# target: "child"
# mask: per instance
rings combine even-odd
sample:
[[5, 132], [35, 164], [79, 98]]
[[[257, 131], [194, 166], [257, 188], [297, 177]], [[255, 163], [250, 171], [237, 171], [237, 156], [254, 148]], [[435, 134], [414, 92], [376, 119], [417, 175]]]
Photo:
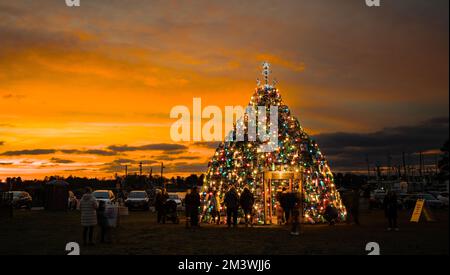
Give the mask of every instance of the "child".
[[284, 211], [281, 206], [280, 202], [276, 202], [276, 208], [277, 220], [277, 224], [280, 225], [284, 224], [285, 220], [284, 222]]
[[212, 206], [211, 213], [212, 218], [211, 223], [221, 224], [220, 223], [220, 211], [221, 209], [220, 198], [217, 191], [214, 191], [212, 195], [211, 202], [211, 208]]
[[[105, 213], [106, 208], [105, 206], [105, 202], [100, 200], [99, 205], [97, 212], [97, 215], [98, 223], [101, 229], [101, 243], [105, 243], [106, 239], [109, 239], [109, 228], [108, 220]], [[109, 242], [111, 240], [108, 240], [108, 241]]]

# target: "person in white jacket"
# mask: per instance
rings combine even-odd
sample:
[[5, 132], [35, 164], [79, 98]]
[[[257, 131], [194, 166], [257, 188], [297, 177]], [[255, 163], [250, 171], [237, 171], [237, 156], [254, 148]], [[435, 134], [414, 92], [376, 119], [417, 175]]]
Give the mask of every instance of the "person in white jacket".
[[97, 224], [97, 216], [96, 209], [98, 208], [98, 204], [95, 198], [92, 194], [92, 188], [86, 188], [86, 193], [82, 197], [80, 201], [81, 220], [81, 224], [83, 228], [83, 241], [84, 245], [94, 245], [93, 238], [94, 228]]

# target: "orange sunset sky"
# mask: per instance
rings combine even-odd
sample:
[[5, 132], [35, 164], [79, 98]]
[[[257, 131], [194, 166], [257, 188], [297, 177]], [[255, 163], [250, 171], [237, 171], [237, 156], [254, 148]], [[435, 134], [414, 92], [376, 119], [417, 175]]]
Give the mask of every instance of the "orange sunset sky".
[[[170, 109], [176, 105], [185, 105], [192, 109], [192, 97], [201, 97], [203, 105], [246, 105], [255, 89], [255, 79], [260, 76], [260, 64], [264, 59], [270, 62], [284, 100], [306, 130], [328, 149], [322, 152], [331, 159], [331, 168], [352, 169], [351, 158], [363, 160], [362, 153], [345, 158], [335, 137], [337, 133], [355, 136], [354, 144], [345, 144], [349, 149], [358, 147], [360, 153], [389, 144], [395, 135], [397, 144], [411, 143], [411, 152], [423, 145], [420, 150], [433, 152], [448, 138], [449, 88], [448, 77], [449, 37], [447, 0], [411, 0], [383, 1], [380, 8], [368, 8], [363, 0], [339, 1], [319, 0], [241, 1], [196, 1], [81, 0], [81, 8], [67, 8], [63, 0], [0, 0], [0, 180], [14, 176], [25, 178], [42, 178], [47, 175], [68, 175], [112, 177], [115, 172], [123, 173], [123, 166], [128, 164], [132, 173], [143, 160], [145, 173], [152, 167], [155, 174], [160, 161], [164, 161], [168, 175], [182, 175], [206, 172], [206, 165], [214, 150], [211, 144], [175, 143], [170, 140]], [[430, 135], [411, 141], [415, 129], [425, 127]], [[359, 141], [356, 137], [372, 141], [378, 136], [387, 136], [374, 145]]]

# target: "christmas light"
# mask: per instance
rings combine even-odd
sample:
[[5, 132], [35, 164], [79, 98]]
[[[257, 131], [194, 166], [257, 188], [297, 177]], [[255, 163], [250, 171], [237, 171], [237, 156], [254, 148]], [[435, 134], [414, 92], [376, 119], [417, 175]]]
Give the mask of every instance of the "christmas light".
[[[302, 174], [302, 182], [296, 181], [291, 184], [296, 191], [300, 183], [303, 190], [303, 209], [304, 221], [311, 223], [325, 222], [324, 215], [324, 210], [328, 204], [332, 204], [338, 211], [340, 220], [344, 220], [347, 213], [335, 186], [333, 176], [327, 162], [318, 145], [303, 129], [298, 121], [290, 112], [288, 106], [284, 105], [279, 90], [267, 83], [257, 87], [254, 94], [251, 98], [249, 106], [256, 112], [259, 106], [265, 106], [267, 111], [270, 110], [270, 106], [278, 106], [278, 137], [277, 151], [264, 153], [259, 149], [260, 141], [221, 142], [209, 163], [208, 171], [204, 179], [204, 190], [220, 190], [221, 201], [230, 185], [235, 185], [239, 193], [248, 186], [255, 196], [254, 216], [259, 225], [265, 222], [264, 209], [266, 205], [264, 201], [264, 193], [271, 194], [272, 204], [267, 202], [267, 207], [276, 205], [276, 196], [277, 188], [285, 186], [289, 187], [291, 183], [287, 181], [274, 181], [274, 184], [265, 190], [263, 176], [266, 171], [282, 171]], [[212, 220], [210, 211], [207, 207], [203, 212], [203, 220]], [[203, 201], [204, 205], [209, 205], [209, 196], [204, 196]], [[271, 123], [266, 121], [267, 125], [262, 125], [263, 130], [269, 128]], [[248, 137], [248, 131], [244, 130], [245, 136]], [[236, 133], [236, 126], [232, 134]]]

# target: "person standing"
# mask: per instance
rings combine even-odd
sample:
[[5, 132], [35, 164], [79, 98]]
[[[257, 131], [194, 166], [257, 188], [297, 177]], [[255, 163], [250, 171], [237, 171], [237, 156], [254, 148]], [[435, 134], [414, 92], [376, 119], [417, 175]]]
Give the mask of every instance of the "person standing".
[[355, 188], [352, 193], [351, 213], [353, 220], [356, 225], [360, 225], [359, 219], [359, 215], [360, 197], [360, 190], [357, 188]]
[[252, 213], [254, 201], [254, 197], [248, 187], [245, 187], [243, 193], [241, 194], [240, 201], [241, 209], [242, 207], [244, 214], [246, 227], [247, 226], [249, 225], [249, 222], [252, 226]]
[[234, 186], [231, 186], [229, 190], [225, 195], [224, 202], [227, 209], [227, 224], [229, 229], [231, 226], [231, 219], [233, 216], [233, 226], [236, 227], [237, 225], [237, 220], [239, 204], [239, 196]]
[[220, 224], [220, 214], [221, 206], [220, 199], [219, 195], [217, 191], [214, 191], [211, 198], [211, 209], [212, 223], [215, 223]]
[[291, 210], [293, 206], [292, 204], [289, 204], [289, 196], [286, 187], [283, 187], [282, 192], [280, 196], [280, 204], [284, 212], [285, 222], [285, 224], [289, 224]]
[[301, 208], [301, 204], [302, 202], [300, 198], [300, 194], [297, 192], [290, 192], [289, 195], [289, 200], [292, 205], [292, 224], [291, 235], [296, 235], [297, 237], [300, 233], [299, 232], [300, 222]]
[[189, 228], [190, 226], [190, 216], [191, 212], [190, 209], [191, 201], [190, 203], [191, 193], [191, 189], [187, 189], [184, 201], [185, 210], [186, 224], [186, 228]]
[[81, 220], [81, 224], [83, 228], [83, 244], [85, 245], [89, 244], [90, 246], [94, 244], [93, 240], [94, 228], [97, 224], [97, 216], [96, 209], [98, 208], [98, 204], [95, 198], [92, 194], [92, 188], [86, 188], [86, 192], [82, 197], [80, 201]]
[[388, 221], [388, 226], [387, 230], [390, 231], [393, 229], [396, 231], [400, 231], [399, 230], [397, 223], [397, 214], [398, 206], [397, 197], [394, 191], [389, 191], [385, 197], [383, 201], [384, 211], [385, 209], [385, 215]]
[[165, 204], [168, 198], [168, 196], [167, 192], [165, 188], [163, 188], [161, 192], [156, 195], [155, 204], [155, 209], [157, 212], [157, 222], [160, 223], [165, 223]]
[[198, 213], [201, 202], [200, 196], [198, 192], [197, 187], [193, 187], [190, 196], [189, 200], [190, 206], [189, 204], [190, 213], [190, 217], [191, 227], [198, 227], [199, 223], [199, 217]]

